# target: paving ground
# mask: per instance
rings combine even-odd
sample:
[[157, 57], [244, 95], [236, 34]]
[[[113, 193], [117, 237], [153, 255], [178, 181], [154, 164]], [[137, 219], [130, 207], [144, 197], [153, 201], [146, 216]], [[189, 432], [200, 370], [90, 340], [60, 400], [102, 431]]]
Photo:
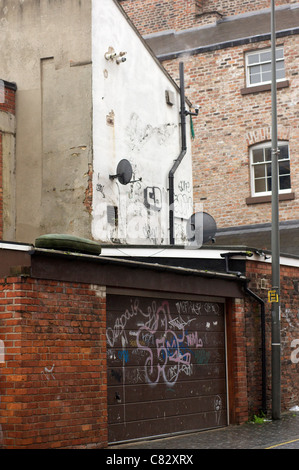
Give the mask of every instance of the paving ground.
[[109, 446], [108, 450], [124, 449], [128, 450], [139, 449], [173, 449], [177, 450], [182, 449], [299, 449], [299, 412], [283, 414], [280, 420], [273, 420], [266, 421], [261, 424], [246, 423], [239, 426], [230, 426], [216, 430], [204, 431], [172, 437], [139, 441], [132, 443], [113, 445]]

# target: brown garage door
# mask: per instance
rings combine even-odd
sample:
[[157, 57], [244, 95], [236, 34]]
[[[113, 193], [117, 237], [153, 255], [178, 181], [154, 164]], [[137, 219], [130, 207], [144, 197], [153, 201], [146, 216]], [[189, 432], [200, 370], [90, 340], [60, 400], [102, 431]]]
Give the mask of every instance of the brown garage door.
[[163, 299], [154, 296], [146, 297], [135, 295], [107, 295], [107, 350], [108, 372], [108, 405], [109, 443], [146, 437], [219, 427], [227, 425], [224, 308], [224, 303], [187, 297], [178, 299], [168, 296]]

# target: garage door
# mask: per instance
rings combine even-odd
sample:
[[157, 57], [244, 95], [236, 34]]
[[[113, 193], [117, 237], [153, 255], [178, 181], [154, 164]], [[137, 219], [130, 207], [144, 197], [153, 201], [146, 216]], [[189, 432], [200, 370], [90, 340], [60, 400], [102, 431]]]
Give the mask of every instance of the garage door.
[[207, 299], [174, 297], [170, 295], [163, 298], [153, 295], [147, 297], [138, 295], [107, 295], [107, 350], [108, 372], [108, 438], [111, 443], [196, 430], [210, 429], [227, 425], [226, 372], [225, 349], [224, 303]]

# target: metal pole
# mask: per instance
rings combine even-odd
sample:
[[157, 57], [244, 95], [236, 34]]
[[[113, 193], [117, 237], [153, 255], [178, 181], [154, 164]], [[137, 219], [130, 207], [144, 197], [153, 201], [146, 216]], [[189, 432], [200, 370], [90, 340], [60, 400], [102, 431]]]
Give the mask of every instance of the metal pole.
[[272, 82], [271, 87], [272, 109], [272, 225], [271, 240], [272, 262], [272, 291], [276, 292], [277, 296], [272, 304], [272, 419], [280, 419], [281, 411], [281, 355], [280, 332], [280, 250], [279, 227], [279, 182], [278, 159], [277, 126], [277, 102], [276, 71], [276, 42], [275, 19], [275, 0], [271, 0], [271, 41], [272, 45], [271, 49], [272, 59]]

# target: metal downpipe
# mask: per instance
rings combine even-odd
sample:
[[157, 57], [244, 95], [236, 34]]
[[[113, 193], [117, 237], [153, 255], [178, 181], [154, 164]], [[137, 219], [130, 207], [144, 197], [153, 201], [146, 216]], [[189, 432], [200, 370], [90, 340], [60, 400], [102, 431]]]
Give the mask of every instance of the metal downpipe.
[[183, 159], [185, 155], [187, 150], [186, 139], [186, 125], [185, 102], [185, 98], [184, 75], [184, 63], [179, 63], [180, 69], [180, 102], [181, 108], [180, 112], [181, 118], [181, 151], [178, 157], [175, 161], [168, 175], [169, 181], [169, 231], [170, 235], [169, 237], [170, 241], [170, 245], [175, 245], [174, 232], [174, 175], [176, 171]]

